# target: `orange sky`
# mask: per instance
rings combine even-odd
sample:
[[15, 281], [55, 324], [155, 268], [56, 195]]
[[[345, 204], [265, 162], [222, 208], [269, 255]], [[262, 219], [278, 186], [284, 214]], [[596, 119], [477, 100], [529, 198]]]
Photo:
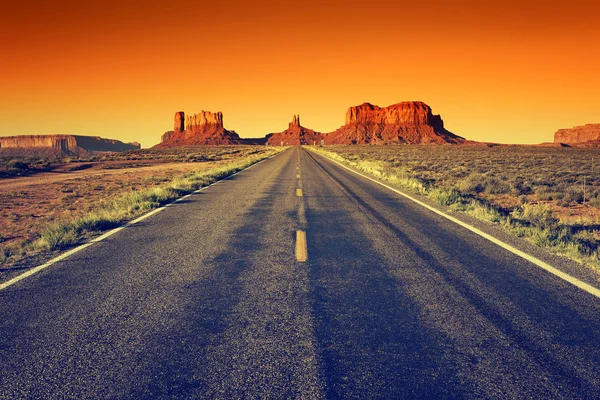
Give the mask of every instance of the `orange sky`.
[[196, 1], [147, 1], [124, 6], [121, 1], [19, 1], [0, 6], [0, 136], [41, 133], [74, 133], [141, 142], [146, 148], [159, 142], [161, 133], [172, 128], [174, 112], [223, 111], [225, 128], [235, 130], [243, 137], [256, 137], [286, 129], [294, 114], [300, 114], [302, 125], [326, 133], [343, 125], [347, 108], [367, 101], [382, 106], [410, 100], [422, 100], [443, 117], [447, 129], [468, 139], [509, 143], [537, 143], [552, 140], [555, 130], [600, 121], [600, 4], [596, 1], [505, 1], [493, 3], [482, 1], [304, 1], [294, 4], [275, 1], [221, 1], [199, 6]]

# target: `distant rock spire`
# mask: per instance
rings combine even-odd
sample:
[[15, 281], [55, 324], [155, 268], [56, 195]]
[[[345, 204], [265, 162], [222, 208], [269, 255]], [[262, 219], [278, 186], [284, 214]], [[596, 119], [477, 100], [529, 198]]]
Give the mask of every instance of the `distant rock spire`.
[[289, 128], [296, 127], [300, 127], [300, 119], [299, 115], [294, 115], [293, 118], [292, 122], [289, 124]]

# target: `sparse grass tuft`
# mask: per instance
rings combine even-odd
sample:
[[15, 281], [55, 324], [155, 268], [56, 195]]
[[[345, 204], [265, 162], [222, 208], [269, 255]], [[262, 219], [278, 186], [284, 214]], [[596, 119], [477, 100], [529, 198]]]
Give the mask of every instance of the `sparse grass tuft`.
[[465, 210], [465, 212], [479, 219], [491, 222], [498, 223], [504, 221], [504, 216], [500, 213], [498, 209], [492, 205], [484, 203], [479, 201], [474, 200], [469, 202]]
[[60, 249], [75, 244], [78, 240], [76, 228], [71, 222], [56, 222], [49, 226], [46, 230], [42, 232], [41, 236], [34, 244], [34, 248], [38, 250], [49, 250]]
[[461, 195], [459, 191], [455, 189], [433, 188], [429, 193], [429, 197], [436, 201], [439, 205], [450, 206], [454, 204], [461, 203], [463, 200]]
[[559, 221], [555, 216], [553, 210], [546, 204], [523, 204], [521, 208], [517, 208], [513, 211], [513, 215], [518, 218], [524, 219], [534, 226], [543, 229], [555, 228]]

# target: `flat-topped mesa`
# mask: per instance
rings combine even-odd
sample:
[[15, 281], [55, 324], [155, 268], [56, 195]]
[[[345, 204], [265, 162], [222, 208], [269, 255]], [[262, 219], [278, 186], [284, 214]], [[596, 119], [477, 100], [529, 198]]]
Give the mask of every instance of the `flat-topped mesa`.
[[67, 134], [49, 134], [45, 135], [23, 135], [4, 137], [0, 137], [0, 149], [26, 149], [39, 150], [44, 149], [76, 154], [93, 151], [102, 152], [120, 152], [130, 150], [136, 150], [141, 148], [140, 144], [136, 142], [128, 143], [112, 139], [107, 139], [96, 136], [68, 135]]
[[448, 131], [444, 127], [443, 121], [439, 115], [434, 115], [428, 105], [419, 101], [398, 103], [384, 108], [368, 103], [364, 103], [358, 106], [350, 107], [346, 114], [346, 124], [335, 131], [325, 135], [326, 144], [352, 144], [421, 143], [465, 143], [464, 139]]
[[[223, 116], [221, 112], [213, 113], [209, 111], [201, 111], [201, 112], [192, 116], [187, 116], [186, 121], [186, 131], [202, 131], [208, 128], [213, 129], [223, 129]], [[177, 113], [176, 116], [177, 119]]]
[[267, 141], [269, 145], [277, 146], [284, 145], [312, 145], [320, 142], [322, 134], [301, 126], [300, 123], [300, 119], [299, 115], [294, 115], [287, 130], [280, 132], [267, 135]]
[[224, 128], [223, 123], [223, 116], [221, 112], [202, 111], [196, 114], [186, 116], [183, 111], [177, 111], [174, 117], [174, 130], [166, 132], [161, 136], [161, 142], [156, 146], [161, 147], [179, 146], [198, 145], [219, 145], [240, 144], [244, 142], [235, 131], [229, 131]]
[[568, 129], [559, 129], [554, 135], [554, 143], [559, 143], [580, 146], [589, 146], [600, 147], [600, 124], [587, 124], [582, 126], [578, 126]]
[[439, 115], [433, 115], [430, 107], [424, 103], [417, 100], [412, 102], [403, 102], [383, 108], [367, 103], [349, 108], [346, 114], [346, 125], [353, 124], [363, 124], [367, 125], [372, 124], [403, 125], [411, 126], [426, 125], [443, 128], [443, 123]]

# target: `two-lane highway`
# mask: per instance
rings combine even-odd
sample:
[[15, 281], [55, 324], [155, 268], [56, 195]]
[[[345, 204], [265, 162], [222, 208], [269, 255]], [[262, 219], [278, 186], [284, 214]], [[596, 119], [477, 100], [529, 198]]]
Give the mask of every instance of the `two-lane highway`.
[[[600, 300], [490, 242], [384, 188], [354, 174], [316, 154], [295, 147], [203, 191], [113, 235], [0, 292], [0, 398], [543, 398], [600, 398]], [[298, 248], [301, 235], [307, 240]]]

